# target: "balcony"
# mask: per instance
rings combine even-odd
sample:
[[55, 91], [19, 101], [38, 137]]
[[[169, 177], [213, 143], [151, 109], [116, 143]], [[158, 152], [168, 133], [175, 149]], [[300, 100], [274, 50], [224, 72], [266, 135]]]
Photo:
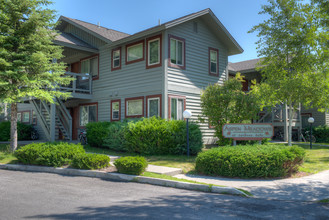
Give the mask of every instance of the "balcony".
[[70, 76], [75, 79], [69, 85], [60, 87], [61, 91], [70, 92], [73, 98], [84, 99], [92, 99], [92, 77], [90, 74], [86, 73], [80, 73], [66, 72], [65, 74]]

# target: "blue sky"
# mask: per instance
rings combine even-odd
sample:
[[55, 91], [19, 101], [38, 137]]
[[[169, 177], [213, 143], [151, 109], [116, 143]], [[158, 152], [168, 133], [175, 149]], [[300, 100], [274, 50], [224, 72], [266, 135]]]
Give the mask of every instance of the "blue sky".
[[250, 34], [246, 33], [254, 26], [263, 21], [266, 17], [257, 13], [261, 10], [261, 4], [267, 4], [267, 0], [123, 0], [119, 1], [109, 0], [53, 0], [54, 4], [50, 7], [56, 10], [58, 15], [62, 15], [73, 18], [96, 24], [100, 22], [101, 26], [132, 34], [156, 25], [160, 19], [162, 23], [208, 8], [210, 8], [241, 46], [244, 50], [243, 54], [228, 57], [230, 62], [237, 62], [257, 58], [256, 44], [257, 38], [256, 34]]

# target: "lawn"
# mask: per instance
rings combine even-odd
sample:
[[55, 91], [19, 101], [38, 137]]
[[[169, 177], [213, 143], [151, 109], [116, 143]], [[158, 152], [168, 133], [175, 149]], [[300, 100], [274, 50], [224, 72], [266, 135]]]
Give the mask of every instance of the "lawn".
[[10, 150], [10, 145], [8, 144], [0, 144], [0, 163], [8, 164], [11, 163], [18, 163], [18, 161], [15, 156], [11, 153], [10, 154], [9, 148]]

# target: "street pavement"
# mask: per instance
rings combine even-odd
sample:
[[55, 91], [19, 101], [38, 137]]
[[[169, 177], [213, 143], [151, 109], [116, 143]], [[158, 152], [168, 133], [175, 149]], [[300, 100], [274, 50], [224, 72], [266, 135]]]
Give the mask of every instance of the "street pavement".
[[0, 170], [0, 220], [31, 219], [281, 219], [329, 219], [329, 205], [314, 202], [274, 200], [214, 194], [143, 184], [127, 182], [118, 182], [86, 177], [66, 176], [55, 174]]

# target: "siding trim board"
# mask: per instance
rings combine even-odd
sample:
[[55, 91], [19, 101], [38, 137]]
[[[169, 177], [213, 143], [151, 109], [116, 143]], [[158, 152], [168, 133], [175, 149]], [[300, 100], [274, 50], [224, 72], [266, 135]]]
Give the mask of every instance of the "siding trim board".
[[[219, 77], [219, 50], [215, 48], [209, 47], [208, 50], [208, 61], [209, 71], [209, 75], [212, 76]], [[217, 60], [216, 69], [216, 73], [212, 72], [211, 69], [211, 51], [215, 51], [217, 54]]]
[[174, 98], [183, 99], [184, 101], [184, 112], [186, 109], [186, 96], [174, 95], [169, 95], [168, 93], [168, 119], [171, 119], [171, 99]]
[[[112, 49], [111, 56], [111, 71], [113, 71], [121, 69], [122, 59], [122, 52], [121, 47], [117, 47], [117, 48]], [[118, 67], [114, 67], [113, 60], [115, 50], [116, 51], [119, 50], [120, 54], [119, 62], [119, 66]]]
[[159, 98], [159, 108], [160, 106], [159, 111], [160, 111], [159, 114], [162, 119], [162, 95], [160, 94], [157, 95], [154, 95], [146, 96], [146, 117], [148, 117], [148, 100], [152, 98]]
[[[163, 66], [162, 65], [162, 34], [160, 34], [155, 36], [154, 36], [146, 39], [146, 69], [154, 68], [159, 67]], [[155, 40], [158, 39], [159, 39], [159, 63], [157, 64], [150, 65], [149, 62], [149, 41]]]
[[[121, 121], [121, 99], [117, 99], [115, 100], [111, 100], [110, 113], [111, 114], [110, 117], [110, 121]], [[119, 102], [119, 118], [117, 119], [113, 119], [112, 116], [112, 109], [113, 111], [112, 104], [114, 102]]]
[[[185, 70], [186, 68], [186, 42], [184, 38], [182, 38], [169, 34], [168, 37], [168, 66], [171, 67], [180, 69]], [[183, 43], [183, 65], [179, 65], [171, 63], [171, 51], [170, 53], [171, 45], [171, 39], [176, 39], [174, 40], [182, 41]]]
[[[144, 117], [144, 96], [138, 96], [140, 97], [126, 98], [125, 101], [125, 118], [137, 118]], [[128, 105], [127, 107], [127, 101], [131, 101], [129, 100], [142, 100], [142, 114], [140, 115], [136, 115], [128, 116], [127, 113], [128, 107], [127, 109]]]
[[[126, 45], [125, 48], [125, 63], [126, 65], [142, 61], [145, 59], [145, 40], [143, 39], [144, 40], [137, 41]], [[132, 46], [133, 46], [138, 44], [142, 44], [142, 50], [143, 56], [142, 58], [131, 61], [128, 61], [128, 48]]]
[[81, 63], [82, 61], [90, 59], [96, 57], [98, 58], [98, 71], [97, 76], [93, 77], [92, 76], [92, 80], [98, 80], [99, 78], [99, 73], [100, 63], [100, 59], [99, 54], [95, 54], [97, 55], [93, 55], [80, 59], [79, 66], [79, 71], [81, 74], [81, 65], [82, 67]]

